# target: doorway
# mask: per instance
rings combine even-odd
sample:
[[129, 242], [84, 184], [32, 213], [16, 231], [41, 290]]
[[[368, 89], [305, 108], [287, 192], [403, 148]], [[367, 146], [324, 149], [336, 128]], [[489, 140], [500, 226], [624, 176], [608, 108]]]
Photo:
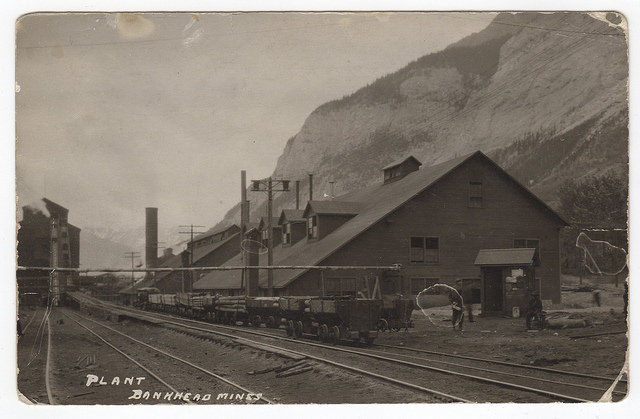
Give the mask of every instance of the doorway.
[[483, 312], [503, 312], [503, 287], [502, 268], [483, 268], [484, 276], [484, 303]]

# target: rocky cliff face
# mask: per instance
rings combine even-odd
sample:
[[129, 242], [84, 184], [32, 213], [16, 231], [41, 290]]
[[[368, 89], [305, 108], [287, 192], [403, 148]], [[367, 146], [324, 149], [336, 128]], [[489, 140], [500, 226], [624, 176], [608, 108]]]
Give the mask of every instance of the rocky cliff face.
[[[628, 138], [627, 82], [628, 74], [626, 32], [603, 17], [574, 13], [499, 14], [488, 27], [438, 52], [423, 57], [344, 98], [321, 105], [308, 117], [299, 133], [289, 140], [277, 164], [274, 175], [302, 181], [301, 202], [307, 199], [307, 173], [314, 173], [314, 200], [330, 195], [329, 182], [335, 181], [335, 195], [382, 180], [381, 168], [391, 161], [412, 154], [427, 166], [475, 150], [482, 150], [553, 205], [556, 200], [557, 187], [563, 180], [614, 170], [626, 175]], [[265, 213], [263, 195], [249, 193], [254, 217]], [[276, 198], [276, 215], [282, 207], [294, 207], [294, 192]], [[239, 212], [235, 206], [221, 223], [239, 222]], [[617, 16], [609, 16], [614, 23]]]

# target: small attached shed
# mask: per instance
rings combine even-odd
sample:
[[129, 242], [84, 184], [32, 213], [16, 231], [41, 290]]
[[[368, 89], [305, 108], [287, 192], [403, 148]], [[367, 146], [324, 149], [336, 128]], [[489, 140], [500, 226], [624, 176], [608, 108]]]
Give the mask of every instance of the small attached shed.
[[500, 314], [515, 315], [519, 313], [524, 314], [531, 294], [535, 292], [540, 292], [540, 284], [535, 275], [535, 269], [538, 264], [538, 256], [535, 248], [510, 248], [506, 249], [480, 249], [474, 263], [481, 268], [481, 300], [482, 314]]

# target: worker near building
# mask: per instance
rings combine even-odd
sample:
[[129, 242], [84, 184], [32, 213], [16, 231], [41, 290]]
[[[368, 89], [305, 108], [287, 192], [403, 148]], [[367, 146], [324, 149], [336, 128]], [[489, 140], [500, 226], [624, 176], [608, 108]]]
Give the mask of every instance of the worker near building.
[[473, 308], [471, 303], [470, 301], [466, 304], [468, 320], [470, 322], [474, 322], [473, 312]]
[[533, 319], [537, 319], [539, 323], [539, 329], [543, 329], [544, 321], [544, 315], [542, 309], [542, 303], [538, 292], [532, 293], [527, 306], [526, 319], [526, 329], [529, 330], [531, 329], [531, 322]]
[[457, 297], [452, 293], [449, 296], [450, 303], [452, 308], [452, 324], [454, 331], [457, 325], [460, 331], [463, 327], [464, 315], [461, 298]]

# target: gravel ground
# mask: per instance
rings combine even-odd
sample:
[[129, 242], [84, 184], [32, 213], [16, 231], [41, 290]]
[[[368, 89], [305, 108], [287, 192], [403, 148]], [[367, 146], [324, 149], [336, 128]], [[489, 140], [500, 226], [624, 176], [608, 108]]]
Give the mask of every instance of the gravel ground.
[[[508, 389], [494, 385], [479, 382], [469, 379], [407, 366], [400, 366], [383, 361], [369, 358], [363, 359], [360, 355], [340, 353], [330, 349], [314, 347], [296, 342], [284, 342], [265, 337], [259, 337], [242, 333], [242, 331], [255, 331], [256, 329], [239, 328], [236, 333], [268, 343], [273, 343], [288, 348], [354, 365], [376, 373], [382, 374], [478, 402], [502, 402], [506, 401], [523, 402], [541, 402], [550, 401], [548, 397], [518, 390]], [[591, 400], [597, 400], [603, 392], [571, 388], [571, 392], [562, 385], [552, 384], [545, 384], [545, 388], [557, 392]], [[540, 386], [539, 382], [511, 377], [506, 380], [508, 381], [530, 386]], [[455, 370], [477, 375], [482, 373], [454, 368]], [[503, 375], [494, 375], [490, 378], [505, 379]], [[434, 364], [438, 367], [447, 368], [453, 367]], [[572, 382], [582, 382], [583, 380], [574, 378]], [[425, 361], [408, 359], [414, 362], [422, 363]], [[603, 387], [602, 383], [596, 382], [596, 386]], [[519, 369], [514, 372], [523, 373]], [[263, 332], [273, 332], [262, 329]], [[401, 334], [387, 334], [397, 336]]]
[[[587, 319], [590, 325], [586, 328], [531, 331], [524, 331], [524, 318], [477, 317], [473, 323], [465, 321], [463, 331], [452, 330], [447, 310], [436, 311], [430, 320], [419, 311], [413, 313], [415, 328], [405, 332], [382, 333], [375, 343], [415, 348], [599, 375], [616, 376], [623, 366], [628, 343], [624, 333], [572, 340], [571, 336], [624, 330], [626, 325], [621, 312], [622, 302], [621, 289], [609, 284], [596, 284], [601, 296], [601, 306], [597, 307], [590, 292], [575, 292], [576, 283], [563, 287], [563, 305], [548, 308], [550, 314], [564, 313]], [[432, 396], [309, 360], [301, 361], [309, 371], [287, 377], [280, 376], [273, 368], [295, 364], [299, 361], [240, 344], [229, 338], [197, 335], [138, 321], [108, 322], [96, 313], [94, 318], [119, 330], [210, 370], [278, 403], [375, 403], [440, 402]], [[115, 377], [146, 377], [141, 389], [164, 394], [170, 391], [157, 380], [61, 314], [61, 308], [52, 314], [52, 388], [57, 404], [90, 404], [169, 403], [165, 400], [130, 400], [132, 385], [85, 387], [87, 374], [95, 374], [109, 381]], [[320, 348], [313, 348], [297, 343], [246, 335], [246, 337], [327, 358], [478, 402], [546, 402], [551, 399], [543, 396], [476, 382], [472, 380]], [[228, 399], [240, 391], [184, 364], [133, 343], [114, 332], [91, 324], [96, 331], [141, 362], [179, 391], [213, 395], [207, 403], [247, 403]], [[46, 353], [46, 333], [40, 339], [37, 332], [45, 311], [42, 307], [38, 313], [27, 309], [20, 313], [24, 323], [33, 320], [24, 336], [18, 342], [19, 390], [33, 402], [47, 403], [44, 382], [44, 360]], [[557, 376], [441, 356], [373, 346], [372, 350], [406, 354], [408, 362], [426, 362], [415, 357], [447, 361], [604, 388], [608, 385], [603, 381]], [[525, 385], [540, 386], [562, 393], [593, 400], [599, 398], [599, 392], [493, 375], [492, 377]], [[454, 366], [432, 363], [437, 367], [450, 369]], [[480, 371], [455, 370], [481, 375]], [[626, 390], [624, 384], [616, 390]], [[269, 334], [275, 331], [262, 329]]]
[[[389, 385], [378, 380], [351, 373], [309, 360], [299, 361], [239, 344], [228, 338], [208, 340], [143, 322], [131, 321], [116, 323], [97, 317], [93, 318], [113, 328], [196, 364], [278, 403], [379, 403], [432, 402], [436, 400], [423, 394]], [[128, 359], [62, 314], [69, 309], [60, 308], [53, 311], [51, 318], [52, 335], [51, 386], [55, 404], [128, 404], [183, 403], [178, 400], [131, 400], [134, 389], [161, 393], [163, 398], [170, 390]], [[211, 400], [195, 402], [217, 404], [246, 403], [244, 392], [221, 382], [189, 366], [141, 346], [114, 332], [86, 321], [79, 320], [121, 350], [140, 362], [178, 391], [211, 395]], [[44, 364], [33, 363], [19, 375], [19, 388], [29, 399], [47, 402], [43, 379], [35, 379], [44, 376]], [[300, 363], [311, 370], [287, 377], [279, 375], [276, 371], [261, 372], [273, 368]], [[146, 377], [140, 385], [124, 384], [124, 377]], [[88, 373], [94, 375], [107, 385], [94, 384], [86, 386]], [[115, 376], [120, 378], [120, 385], [110, 385]], [[18, 348], [23, 355], [29, 355], [24, 348]], [[46, 349], [41, 354], [46, 357]]]

